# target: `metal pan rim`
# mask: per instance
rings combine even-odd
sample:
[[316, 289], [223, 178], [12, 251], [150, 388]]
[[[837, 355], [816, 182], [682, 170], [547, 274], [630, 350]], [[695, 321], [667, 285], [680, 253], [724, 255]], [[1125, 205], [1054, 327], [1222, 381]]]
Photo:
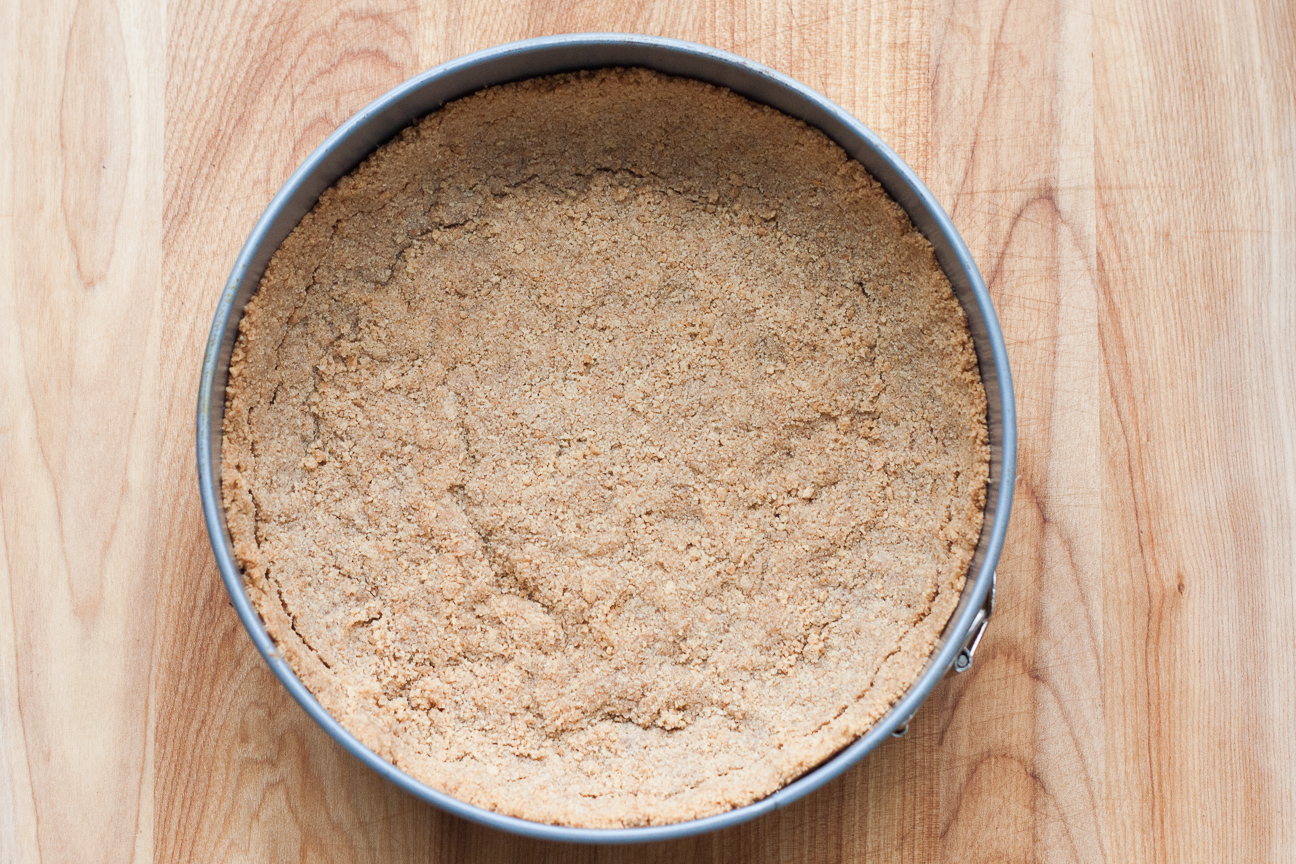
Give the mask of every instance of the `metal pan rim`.
[[[735, 825], [788, 805], [843, 773], [904, 725], [954, 663], [993, 600], [994, 571], [1006, 534], [1015, 477], [1016, 427], [1013, 391], [1006, 350], [990, 296], [970, 253], [939, 203], [908, 165], [861, 122], [823, 96], [783, 74], [742, 57], [697, 43], [636, 34], [586, 33], [537, 38], [500, 45], [446, 62], [391, 89], [342, 125], [308, 157], [271, 201], [242, 248], [217, 306], [201, 372], [196, 428], [199, 489], [208, 533], [222, 579], [242, 623], [275, 675], [311, 718], [360, 761], [402, 789], [442, 809], [475, 822], [528, 837], [575, 843], [634, 843], [688, 837]], [[643, 66], [720, 85], [817, 126], [874, 174], [930, 241], [969, 319], [988, 398], [992, 457], [985, 526], [960, 602], [922, 673], [890, 711], [860, 738], [808, 772], [760, 801], [709, 817], [665, 825], [625, 828], [580, 828], [532, 822], [471, 805], [414, 779], [365, 746], [322, 707], [278, 652], [245, 591], [242, 574], [235, 562], [220, 497], [220, 452], [227, 366], [244, 304], [256, 288], [270, 256], [323, 191], [403, 127], [447, 102], [493, 84], [548, 74], [609, 66]]]

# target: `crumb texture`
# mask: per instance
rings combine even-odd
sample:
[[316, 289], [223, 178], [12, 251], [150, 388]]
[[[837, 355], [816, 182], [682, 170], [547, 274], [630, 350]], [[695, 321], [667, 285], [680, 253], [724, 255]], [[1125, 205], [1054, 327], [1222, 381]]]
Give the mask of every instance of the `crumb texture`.
[[834, 753], [873, 724], [917, 677], [956, 604], [980, 533], [988, 466], [986, 402], [966, 321], [929, 246], [867, 172], [813, 128], [719, 88], [640, 70], [607, 70], [507, 84], [452, 103], [409, 128], [327, 192], [277, 252], [244, 315], [231, 364], [224, 435], [223, 493], [236, 553], [256, 605], [289, 661], [327, 709], [369, 746], [414, 777], [473, 804], [540, 822], [596, 827], [661, 824], [714, 814], [763, 797]]

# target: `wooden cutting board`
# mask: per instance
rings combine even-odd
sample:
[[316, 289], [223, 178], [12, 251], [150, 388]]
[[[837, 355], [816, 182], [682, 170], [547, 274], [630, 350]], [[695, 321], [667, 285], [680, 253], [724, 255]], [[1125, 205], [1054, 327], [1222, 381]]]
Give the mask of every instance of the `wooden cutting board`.
[[[4, 861], [886, 861], [1296, 861], [1296, 120], [1296, 7], [1287, 2], [1068, 0], [796, 0], [637, 2], [335, 0], [212, 2], [12, 0], [0, 12], [0, 742], [0, 853]], [[319, 731], [273, 679], [238, 623], [216, 574], [196, 495], [192, 421], [201, 352], [221, 285], [254, 220], [295, 166], [339, 123], [389, 87], [445, 59], [511, 39], [585, 29], [635, 31], [702, 41], [772, 65], [828, 95], [876, 130], [926, 179], [970, 245], [998, 306], [1017, 382], [1021, 445], [1016, 510], [999, 572], [999, 605], [970, 673], [943, 682], [910, 729], [836, 782], [785, 810], [717, 835], [627, 850], [535, 844], [450, 818], [381, 782]]]

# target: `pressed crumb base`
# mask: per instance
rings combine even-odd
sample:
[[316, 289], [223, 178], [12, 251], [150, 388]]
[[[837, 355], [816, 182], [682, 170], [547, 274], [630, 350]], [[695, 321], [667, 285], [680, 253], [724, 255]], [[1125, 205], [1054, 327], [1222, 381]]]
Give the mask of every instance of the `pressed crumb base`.
[[230, 367], [222, 479], [230, 529], [253, 601], [288, 661], [325, 707], [368, 746], [412, 776], [478, 806], [541, 822], [596, 827], [660, 824], [711, 815], [762, 798], [840, 749], [872, 725], [917, 677], [957, 602], [981, 528], [988, 465], [986, 402], [966, 321], [927, 243], [869, 175], [815, 129], [716, 87], [639, 70], [608, 70], [507, 84], [448, 105], [403, 133], [327, 192], [277, 252], [245, 313]]

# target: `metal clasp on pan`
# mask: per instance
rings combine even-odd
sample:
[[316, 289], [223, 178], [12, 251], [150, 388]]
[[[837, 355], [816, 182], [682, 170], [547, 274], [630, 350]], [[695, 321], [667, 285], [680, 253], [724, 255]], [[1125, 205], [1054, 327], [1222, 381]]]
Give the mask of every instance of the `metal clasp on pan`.
[[967, 671], [971, 667], [975, 652], [984, 633], [986, 625], [994, 607], [997, 573], [992, 575], [991, 589], [983, 606], [976, 614], [963, 647], [956, 656], [952, 667], [955, 672], [961, 673]]
[[[977, 611], [963, 647], [958, 653], [951, 668], [958, 673], [966, 672], [971, 667], [975, 652], [984, 633], [986, 625], [994, 608], [997, 573], [993, 573], [990, 591], [982, 608]], [[913, 717], [912, 713], [892, 731], [891, 736], [898, 738], [905, 736]]]

